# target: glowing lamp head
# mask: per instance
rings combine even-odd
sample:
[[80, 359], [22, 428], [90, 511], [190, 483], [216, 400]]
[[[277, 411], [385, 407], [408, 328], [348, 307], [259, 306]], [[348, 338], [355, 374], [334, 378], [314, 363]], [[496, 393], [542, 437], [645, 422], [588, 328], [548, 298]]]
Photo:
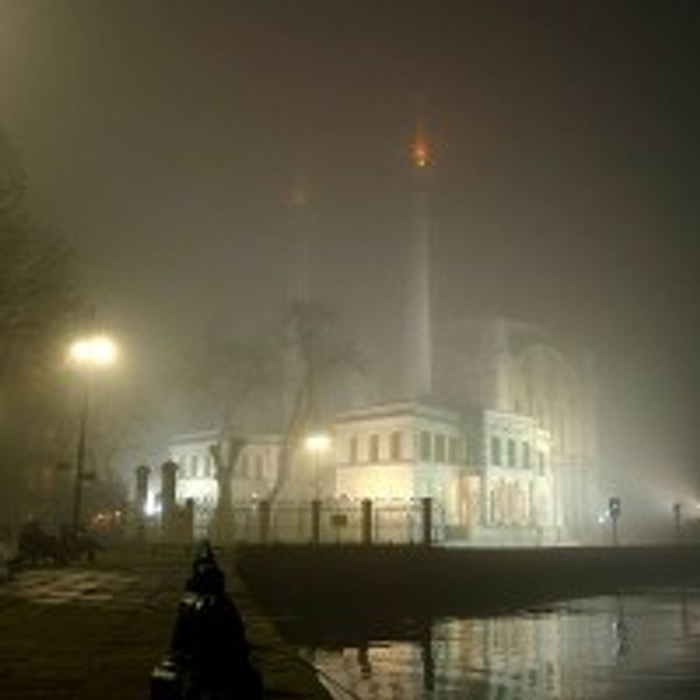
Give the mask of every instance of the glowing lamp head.
[[327, 451], [329, 449], [331, 442], [330, 435], [323, 433], [315, 433], [306, 437], [304, 444], [307, 449], [312, 452], [319, 453]]
[[69, 359], [78, 366], [106, 366], [114, 364], [117, 358], [117, 346], [111, 339], [106, 336], [95, 336], [90, 338], [77, 340], [69, 347]]

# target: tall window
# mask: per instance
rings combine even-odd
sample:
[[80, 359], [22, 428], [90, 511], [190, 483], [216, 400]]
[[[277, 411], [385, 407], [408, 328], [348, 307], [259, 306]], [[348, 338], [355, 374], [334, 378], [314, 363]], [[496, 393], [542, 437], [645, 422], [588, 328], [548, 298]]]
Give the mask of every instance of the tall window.
[[530, 468], [531, 464], [530, 463], [530, 446], [528, 442], [524, 441], [522, 444], [522, 452], [523, 468]]
[[190, 466], [191, 476], [195, 478], [199, 476], [198, 472], [199, 468], [199, 461], [197, 455], [191, 455]]
[[460, 463], [459, 454], [459, 443], [457, 438], [451, 435], [448, 442], [448, 462], [452, 464], [456, 464]]
[[398, 431], [393, 431], [390, 436], [390, 457], [392, 461], [397, 461], [401, 460], [401, 433]]
[[516, 444], [514, 439], [509, 438], [507, 442], [507, 451], [508, 467], [515, 467], [517, 462], [516, 455]]
[[370, 436], [369, 449], [369, 461], [375, 463], [379, 461], [380, 457], [380, 453], [379, 449], [380, 445], [379, 440], [379, 435], [374, 434]]
[[491, 463], [495, 466], [501, 466], [502, 462], [501, 449], [501, 439], [497, 436], [491, 436]]
[[446, 459], [446, 440], [444, 434], [437, 434], [435, 437], [435, 461], [438, 463], [445, 463]]
[[349, 462], [353, 464], [358, 463], [358, 437], [354, 435], [350, 437], [349, 446]]
[[427, 431], [420, 431], [420, 459], [423, 461], [429, 461], [432, 459], [431, 438], [431, 434]]

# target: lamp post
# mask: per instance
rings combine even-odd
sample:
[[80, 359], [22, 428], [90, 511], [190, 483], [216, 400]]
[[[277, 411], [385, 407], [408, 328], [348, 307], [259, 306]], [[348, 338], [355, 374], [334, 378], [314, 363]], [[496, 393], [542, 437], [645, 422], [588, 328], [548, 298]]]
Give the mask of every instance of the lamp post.
[[612, 524], [612, 537], [613, 545], [618, 546], [618, 523], [621, 513], [621, 499], [616, 496], [609, 497], [608, 508], [608, 514]]
[[89, 406], [90, 381], [92, 370], [114, 364], [117, 358], [117, 348], [114, 342], [106, 336], [99, 335], [76, 340], [69, 348], [69, 361], [83, 374], [83, 380], [78, 439], [76, 453], [76, 466], [74, 490], [72, 526], [75, 533], [79, 532], [81, 516], [83, 483], [85, 479], [85, 463]]
[[313, 459], [314, 477], [314, 497], [311, 503], [312, 511], [311, 515], [312, 519], [311, 528], [311, 540], [314, 544], [318, 544], [321, 539], [321, 510], [320, 489], [319, 476], [321, 455], [327, 451], [330, 446], [330, 438], [327, 433], [310, 433], [305, 439], [304, 444], [305, 448], [311, 453]]
[[677, 543], [681, 543], [681, 535], [682, 513], [682, 507], [679, 502], [675, 502], [672, 507], [674, 522], [675, 538]]

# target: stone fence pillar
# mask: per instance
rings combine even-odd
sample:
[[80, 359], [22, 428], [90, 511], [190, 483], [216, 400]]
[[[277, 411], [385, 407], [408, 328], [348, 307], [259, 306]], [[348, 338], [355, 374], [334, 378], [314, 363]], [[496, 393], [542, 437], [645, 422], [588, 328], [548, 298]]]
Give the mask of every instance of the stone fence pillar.
[[422, 537], [421, 541], [423, 545], [430, 546], [432, 543], [432, 504], [433, 506], [432, 498], [428, 497], [424, 497], [420, 499], [421, 507]]
[[364, 545], [371, 545], [373, 538], [372, 530], [373, 518], [373, 505], [371, 499], [366, 498], [361, 501], [361, 543]]
[[174, 535], [176, 515], [175, 509], [176, 489], [176, 480], [178, 465], [172, 461], [166, 461], [161, 467], [161, 536], [165, 539], [172, 539]]
[[150, 472], [150, 468], [145, 465], [141, 465], [136, 468], [136, 487], [134, 511], [135, 517], [136, 535], [139, 540], [145, 539], [145, 531], [146, 509], [148, 497], [148, 487]]
[[311, 542], [314, 544], [319, 544], [321, 539], [321, 502], [318, 498], [311, 501]]

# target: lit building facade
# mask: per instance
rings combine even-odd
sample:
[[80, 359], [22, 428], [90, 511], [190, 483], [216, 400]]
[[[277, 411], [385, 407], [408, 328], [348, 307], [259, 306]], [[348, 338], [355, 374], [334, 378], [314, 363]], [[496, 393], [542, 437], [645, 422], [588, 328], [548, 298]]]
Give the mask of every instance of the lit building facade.
[[462, 420], [458, 413], [413, 402], [402, 402], [351, 410], [338, 416], [334, 425], [335, 455], [335, 497], [357, 500], [367, 498], [381, 502], [396, 500], [411, 501], [430, 497], [439, 508], [443, 524], [455, 531], [455, 527], [466, 525], [475, 514], [470, 514], [474, 484], [473, 474], [468, 462], [466, 436]]
[[[328, 427], [329, 449], [312, 455], [301, 443], [292, 455], [290, 473], [280, 497], [286, 501], [307, 502], [314, 498], [357, 502], [368, 498], [378, 505], [430, 498], [435, 506], [438, 538], [456, 542], [490, 544], [537, 544], [593, 541], [597, 531], [598, 484], [593, 381], [590, 359], [584, 354], [562, 352], [544, 331], [530, 325], [499, 319], [466, 323], [457, 334], [454, 328], [434, 355], [435, 388], [431, 402], [405, 400], [372, 405], [340, 412]], [[229, 499], [236, 505], [266, 500], [277, 480], [283, 440], [281, 436], [251, 436], [239, 456], [230, 485]], [[191, 498], [207, 513], [218, 498], [218, 487], [208, 449], [217, 439], [214, 431], [175, 438], [169, 457], [179, 465], [177, 499]]]
[[[436, 392], [450, 405], [459, 405], [471, 412], [480, 433], [476, 463], [482, 467], [482, 523], [496, 525], [525, 519], [538, 530], [552, 530], [556, 539], [590, 540], [594, 538], [600, 506], [595, 372], [591, 353], [577, 348], [566, 348], [543, 329], [532, 324], [501, 318], [464, 322], [445, 329], [435, 344]], [[524, 488], [532, 493], [523, 497]]]

